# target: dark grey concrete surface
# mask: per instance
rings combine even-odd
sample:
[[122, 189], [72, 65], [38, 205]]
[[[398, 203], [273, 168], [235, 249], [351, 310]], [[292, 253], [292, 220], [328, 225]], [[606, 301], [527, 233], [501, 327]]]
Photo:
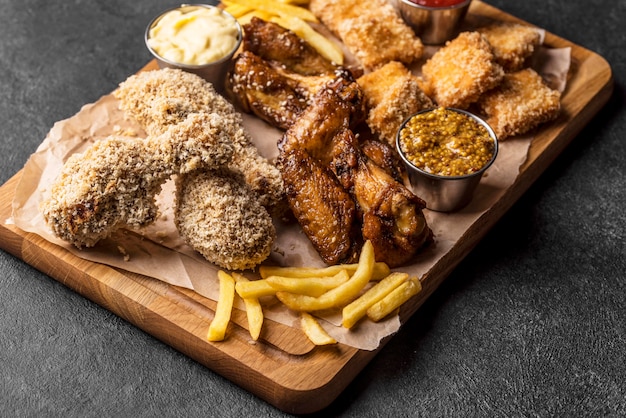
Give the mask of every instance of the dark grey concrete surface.
[[[517, 1], [490, 0], [493, 5], [606, 57], [615, 72], [615, 93], [607, 105], [449, 277], [442, 286], [325, 412], [324, 416], [556, 416], [567, 417], [626, 416], [626, 248], [623, 235], [626, 225], [626, 111], [623, 104], [626, 79], [626, 1], [532, 0]], [[0, 415], [9, 417], [158, 416], [284, 416], [283, 413], [12, 256], [0, 251]], [[0, 180], [2, 184], [21, 168], [56, 120], [67, 118], [111, 89], [150, 60], [141, 40], [146, 23], [160, 10], [178, 4], [172, 1], [72, 0], [48, 2], [32, 0], [0, 0]]]

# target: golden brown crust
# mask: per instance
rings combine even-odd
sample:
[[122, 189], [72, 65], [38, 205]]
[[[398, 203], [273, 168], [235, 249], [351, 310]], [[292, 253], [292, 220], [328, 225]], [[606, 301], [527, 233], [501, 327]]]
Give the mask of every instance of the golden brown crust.
[[408, 64], [420, 59], [423, 53], [423, 44], [410, 27], [406, 25], [397, 12], [386, 0], [374, 0], [365, 2], [358, 0], [311, 0], [309, 6], [311, 10], [331, 31], [337, 35], [366, 69], [375, 69], [390, 61], [398, 61]]
[[254, 268], [269, 256], [275, 239], [276, 233], [271, 217], [265, 208], [256, 200], [250, 198], [251, 192], [242, 177], [229, 170], [198, 170], [179, 177], [177, 181], [176, 210], [175, 223], [182, 238], [193, 248], [210, 261], [223, 268], [233, 270], [242, 270]]
[[214, 167], [227, 164], [233, 151], [230, 139], [232, 132], [231, 127], [215, 114], [198, 114], [191, 116], [182, 123], [171, 127], [162, 134], [144, 139], [133, 137], [110, 137], [96, 142], [83, 153], [72, 155], [64, 165], [60, 174], [51, 187], [50, 196], [42, 202], [41, 210], [45, 220], [56, 235], [80, 248], [92, 246], [120, 228], [145, 226], [155, 220], [158, 210], [154, 199], [164, 182], [175, 174], [187, 172], [203, 167]]
[[494, 87], [499, 83], [504, 74], [502, 67], [496, 63], [491, 47], [485, 38], [479, 32], [462, 32], [458, 37], [448, 42], [427, 61], [422, 68], [423, 78], [422, 89], [439, 105], [445, 107], [466, 108], [478, 99], [480, 95]]
[[496, 61], [503, 67], [506, 72], [512, 72], [521, 69], [525, 64], [527, 60], [533, 53], [541, 41], [541, 34], [538, 29], [529, 26], [516, 23], [506, 22], [498, 22], [476, 29], [479, 33], [483, 34], [493, 49]]
[[368, 109], [367, 123], [371, 130], [382, 140], [394, 147], [396, 134], [403, 121], [410, 115], [427, 108], [433, 107], [433, 101], [426, 96], [419, 86], [418, 79], [400, 62], [392, 61], [378, 69], [362, 76], [357, 81], [363, 91]]
[[143, 72], [128, 78], [114, 93], [121, 103], [121, 108], [140, 123], [150, 133], [160, 133], [169, 126], [183, 120], [191, 113], [218, 113], [233, 126], [237, 128], [231, 138], [235, 148], [230, 168], [244, 174], [246, 181], [263, 205], [273, 213], [279, 213], [285, 209], [284, 194], [280, 173], [273, 164], [261, 155], [253, 144], [249, 135], [244, 129], [241, 115], [236, 112], [233, 106], [215, 91], [212, 85], [196, 75], [178, 70], [165, 69], [153, 71]]
[[560, 114], [560, 93], [548, 87], [534, 70], [528, 68], [514, 73], [507, 74], [499, 86], [481, 97], [477, 104], [481, 111], [486, 114], [488, 122], [500, 140], [511, 136], [525, 133], [542, 123], [555, 119]]

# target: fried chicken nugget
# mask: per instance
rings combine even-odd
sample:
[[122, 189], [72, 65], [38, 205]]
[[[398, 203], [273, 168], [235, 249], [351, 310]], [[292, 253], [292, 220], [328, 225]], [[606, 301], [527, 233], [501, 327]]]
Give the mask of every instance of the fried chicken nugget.
[[422, 67], [423, 80], [421, 86], [425, 93], [439, 105], [445, 107], [466, 108], [484, 93], [497, 85], [504, 75], [504, 71], [500, 65], [496, 63], [492, 49], [484, 36], [477, 32], [462, 32], [458, 37], [448, 42], [431, 57]]
[[44, 219], [56, 235], [79, 248], [91, 247], [117, 230], [126, 227], [134, 228], [144, 226], [154, 221], [158, 213], [155, 197], [160, 191], [162, 186], [172, 175], [192, 171], [202, 167], [217, 167], [228, 163], [234, 151], [230, 138], [233, 130], [216, 114], [196, 114], [190, 116], [183, 122], [168, 129], [160, 135], [146, 138], [112, 136], [96, 142], [83, 153], [72, 155], [64, 165], [60, 174], [51, 187], [50, 194], [42, 203], [41, 208]]
[[422, 57], [424, 48], [422, 43], [409, 26], [406, 25], [392, 5], [385, 0], [374, 0], [366, 2], [358, 0], [311, 0], [309, 4], [310, 9], [333, 33], [337, 35], [366, 69], [374, 69], [390, 61], [398, 61], [408, 64], [417, 60]]
[[530, 67], [513, 73], [506, 74], [500, 85], [480, 98], [477, 104], [483, 113], [487, 116], [486, 120], [493, 129], [497, 136], [501, 140], [514, 135], [525, 133], [542, 123], [555, 119], [559, 115], [561, 106], [560, 101], [561, 93], [547, 86], [539, 74]]
[[416, 112], [434, 106], [432, 101], [419, 87], [418, 78], [414, 75], [401, 63], [397, 61], [391, 61], [378, 69], [360, 77], [357, 81], [363, 91], [368, 110], [367, 123], [371, 130], [382, 140], [394, 147], [396, 134], [401, 124], [407, 117]]
[[249, 187], [257, 196], [262, 205], [272, 213], [279, 215], [286, 209], [281, 174], [274, 165], [260, 154], [257, 148], [253, 145], [250, 137], [243, 127], [242, 117], [237, 113], [232, 105], [216, 92], [212, 85], [197, 75], [174, 69], [163, 69], [143, 72], [132, 76], [122, 83], [114, 93], [115, 97], [119, 99], [121, 108], [140, 123], [148, 133], [158, 134], [171, 125], [179, 123], [191, 113], [201, 112], [208, 113], [218, 113], [233, 126], [237, 127], [231, 138], [235, 148], [230, 168], [243, 174]]
[[496, 61], [501, 65], [506, 72], [513, 72], [519, 70], [523, 67], [527, 60], [541, 43], [541, 32], [536, 28], [521, 24], [508, 22], [497, 22], [477, 29], [477, 32], [483, 34], [493, 49]]
[[193, 248], [206, 258], [223, 268], [234, 270], [242, 270], [254, 268], [269, 256], [276, 236], [276, 232], [271, 218], [264, 207], [255, 199], [250, 199], [250, 191], [242, 175], [231, 170], [221, 170], [197, 170], [178, 177], [177, 181], [176, 196], [175, 223], [182, 238]]

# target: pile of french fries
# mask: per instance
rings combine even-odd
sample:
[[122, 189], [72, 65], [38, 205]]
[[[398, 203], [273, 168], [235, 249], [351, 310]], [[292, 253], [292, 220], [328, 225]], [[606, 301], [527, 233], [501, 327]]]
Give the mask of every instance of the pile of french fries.
[[[342, 313], [342, 326], [349, 329], [366, 317], [373, 321], [378, 322], [397, 310], [402, 304], [421, 291], [421, 284], [418, 278], [412, 277], [405, 273], [391, 272], [387, 264], [375, 261], [373, 246], [368, 240], [363, 247], [358, 263], [338, 265], [322, 268], [260, 266], [260, 280], [250, 280], [238, 273], [218, 272], [220, 288], [215, 316], [209, 327], [208, 341], [220, 341], [225, 338], [235, 297], [240, 297], [245, 305], [251, 338], [256, 341], [260, 335], [264, 317], [260, 297], [274, 296], [289, 308], [300, 313], [302, 330], [315, 345], [333, 344], [337, 341], [326, 332], [314, 315], [317, 312], [340, 309]], [[372, 286], [368, 288], [369, 282], [375, 282]]]
[[247, 23], [254, 17], [276, 23], [285, 28], [290, 30], [306, 41], [323, 56], [330, 61], [340, 65], [344, 63], [344, 55], [339, 45], [315, 30], [310, 23], [319, 23], [317, 18], [305, 7], [309, 0], [222, 0], [221, 4], [225, 11], [231, 14], [243, 25]]

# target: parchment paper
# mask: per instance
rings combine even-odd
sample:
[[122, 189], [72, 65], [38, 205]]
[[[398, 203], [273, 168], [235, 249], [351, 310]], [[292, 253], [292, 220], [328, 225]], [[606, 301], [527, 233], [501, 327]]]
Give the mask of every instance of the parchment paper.
[[[157, 222], [146, 228], [134, 231], [122, 230], [93, 248], [80, 250], [55, 237], [47, 227], [39, 210], [40, 202], [49, 194], [49, 188], [69, 156], [85, 150], [90, 144], [111, 134], [123, 132], [144, 135], [142, 129], [132, 120], [128, 120], [118, 108], [118, 102], [110, 93], [94, 103], [86, 105], [74, 116], [56, 123], [36, 151], [26, 163], [14, 196], [12, 218], [7, 220], [23, 230], [37, 234], [47, 240], [63, 247], [78, 257], [149, 276], [174, 285], [192, 289], [206, 297], [216, 300], [218, 294], [217, 267], [208, 262], [182, 242], [173, 223], [173, 181], [167, 182], [158, 198], [161, 215]], [[485, 174], [471, 203], [461, 211], [449, 215], [425, 210], [427, 220], [435, 235], [435, 244], [417, 256], [412, 264], [399, 269], [421, 278], [451, 249], [469, 227], [496, 202], [514, 182], [525, 159], [532, 140], [532, 136], [520, 136], [501, 142], [497, 159]], [[339, 314], [328, 314], [321, 321], [326, 330], [340, 342], [364, 350], [375, 350], [383, 338], [396, 332], [401, 325], [397, 315], [376, 324], [368, 320], [362, 321], [352, 330], [341, 328]], [[288, 225], [275, 221], [278, 235], [274, 250], [266, 263], [290, 266], [324, 266], [322, 261], [297, 224]], [[549, 77], [562, 91], [569, 68], [569, 49], [543, 49], [541, 59], [537, 60], [539, 71]], [[272, 160], [277, 154], [276, 143], [282, 133], [252, 116], [244, 115], [244, 124], [262, 154]], [[264, 307], [265, 317], [299, 329], [298, 316], [277, 302]], [[247, 272], [249, 278], [259, 277], [254, 272]], [[240, 302], [236, 308], [244, 309]]]

